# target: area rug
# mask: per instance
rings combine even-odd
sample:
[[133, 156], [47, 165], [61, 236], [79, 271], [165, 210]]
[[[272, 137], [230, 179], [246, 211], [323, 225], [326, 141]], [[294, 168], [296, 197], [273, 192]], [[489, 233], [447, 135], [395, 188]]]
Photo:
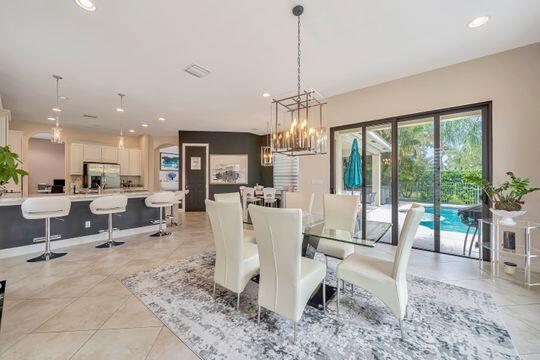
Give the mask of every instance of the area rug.
[[[519, 359], [508, 332], [498, 316], [494, 301], [488, 294], [418, 277], [409, 277], [409, 309], [404, 323], [405, 337], [401, 339], [398, 321], [379, 299], [356, 287], [352, 297], [349, 288], [341, 299], [340, 316], [336, 314], [335, 299], [329, 302], [326, 312], [307, 306], [298, 326], [297, 342], [293, 343], [293, 330], [292, 323], [268, 311], [262, 311], [261, 324], [257, 326], [257, 283], [251, 281], [241, 296], [240, 311], [236, 311], [236, 295], [219, 287], [217, 299], [212, 299], [214, 252], [206, 252], [196, 256], [124, 278], [121, 282], [135, 295], [173, 332], [195, 353], [202, 359], [434, 359]], [[335, 273], [329, 268], [327, 279], [328, 284], [335, 284]]]

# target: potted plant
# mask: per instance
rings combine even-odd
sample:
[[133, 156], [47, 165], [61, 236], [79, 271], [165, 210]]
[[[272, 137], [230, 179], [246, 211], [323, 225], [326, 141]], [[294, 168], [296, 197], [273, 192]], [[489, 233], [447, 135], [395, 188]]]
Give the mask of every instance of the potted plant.
[[495, 187], [485, 179], [475, 175], [469, 175], [465, 177], [465, 180], [481, 187], [492, 203], [494, 207], [490, 209], [494, 214], [502, 217], [501, 223], [508, 225], [515, 225], [514, 218], [525, 214], [527, 212], [521, 210], [524, 203], [523, 197], [527, 194], [540, 190], [540, 188], [529, 188], [529, 178], [516, 178], [513, 172], [507, 172], [506, 174], [510, 179], [506, 181], [499, 186]]
[[20, 177], [28, 174], [29, 173], [18, 167], [22, 164], [19, 158], [18, 154], [14, 153], [10, 151], [9, 146], [0, 147], [0, 197], [6, 190], [6, 184], [12, 179], [17, 185]]

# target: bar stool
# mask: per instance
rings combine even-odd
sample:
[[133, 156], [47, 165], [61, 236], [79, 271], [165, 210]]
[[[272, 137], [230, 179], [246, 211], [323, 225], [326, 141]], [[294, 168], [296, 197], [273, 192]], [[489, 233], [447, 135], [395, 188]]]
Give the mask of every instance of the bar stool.
[[180, 206], [180, 202], [181, 203], [185, 200], [185, 196], [189, 193], [189, 189], [184, 191], [178, 191], [174, 192], [174, 198], [175, 198], [173, 206], [170, 207], [171, 214], [170, 216], [171, 226], [176, 226], [180, 225], [176, 222], [176, 216], [175, 205], [176, 205]]
[[124, 242], [118, 242], [113, 240], [113, 226], [112, 215], [120, 213], [125, 212], [128, 200], [128, 198], [124, 195], [114, 195], [110, 196], [106, 196], [98, 198], [92, 201], [89, 206], [92, 213], [96, 215], [108, 215], [108, 241], [102, 244], [96, 246], [96, 248], [110, 248], [124, 244]]
[[163, 212], [164, 208], [173, 206], [175, 202], [175, 194], [172, 192], [159, 192], [149, 196], [145, 199], [145, 203], [147, 207], [155, 208], [159, 208], [159, 231], [149, 236], [158, 237], [170, 235], [170, 233], [163, 229]]
[[52, 197], [34, 198], [25, 199], [21, 206], [22, 216], [27, 219], [45, 219], [45, 252], [39, 256], [26, 261], [30, 262], [47, 261], [51, 259], [61, 257], [68, 253], [56, 253], [51, 251], [50, 246], [50, 219], [67, 216], [70, 213], [71, 201], [67, 196], [50, 196]]

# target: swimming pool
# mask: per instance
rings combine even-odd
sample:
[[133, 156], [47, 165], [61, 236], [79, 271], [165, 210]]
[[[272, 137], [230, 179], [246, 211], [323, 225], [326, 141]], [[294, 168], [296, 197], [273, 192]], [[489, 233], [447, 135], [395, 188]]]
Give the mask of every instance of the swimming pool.
[[[457, 232], [466, 233], [468, 226], [462, 223], [457, 213], [459, 209], [451, 207], [447, 207], [441, 206], [440, 213], [441, 211], [441, 220], [440, 224], [441, 230], [446, 231], [452, 231]], [[427, 220], [425, 221], [421, 221], [421, 225], [425, 226], [431, 229], [434, 229], [434, 221], [431, 219]], [[429, 207], [431, 208], [426, 208], [426, 214], [430, 214], [433, 215], [434, 211], [434, 207]]]

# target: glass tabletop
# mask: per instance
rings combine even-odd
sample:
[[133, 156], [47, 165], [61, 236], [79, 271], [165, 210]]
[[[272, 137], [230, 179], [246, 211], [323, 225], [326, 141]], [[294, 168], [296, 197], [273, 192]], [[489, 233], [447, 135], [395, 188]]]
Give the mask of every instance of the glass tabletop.
[[331, 240], [344, 243], [368, 247], [374, 247], [379, 240], [387, 233], [393, 224], [389, 223], [376, 221], [366, 220], [366, 238], [362, 237], [362, 223], [360, 220], [355, 231], [356, 232], [334, 229], [327, 227], [323, 219], [318, 221], [308, 222], [304, 224], [303, 236], [318, 237], [316, 238]]
[[[303, 229], [303, 235], [306, 236], [336, 241], [356, 245], [368, 247], [374, 247], [377, 242], [387, 233], [392, 226], [391, 223], [367, 220], [366, 223], [366, 238], [362, 238], [362, 223], [359, 218], [357, 222], [357, 227], [355, 232], [333, 229], [327, 226], [323, 218], [310, 215], [305, 215], [302, 217]], [[252, 224], [249, 218], [243, 223]]]
[[486, 224], [493, 225], [497, 225], [516, 228], [517, 229], [531, 230], [536, 229], [540, 229], [540, 223], [524, 220], [515, 220], [515, 224], [508, 224], [504, 222], [499, 218], [485, 218], [480, 220]]

